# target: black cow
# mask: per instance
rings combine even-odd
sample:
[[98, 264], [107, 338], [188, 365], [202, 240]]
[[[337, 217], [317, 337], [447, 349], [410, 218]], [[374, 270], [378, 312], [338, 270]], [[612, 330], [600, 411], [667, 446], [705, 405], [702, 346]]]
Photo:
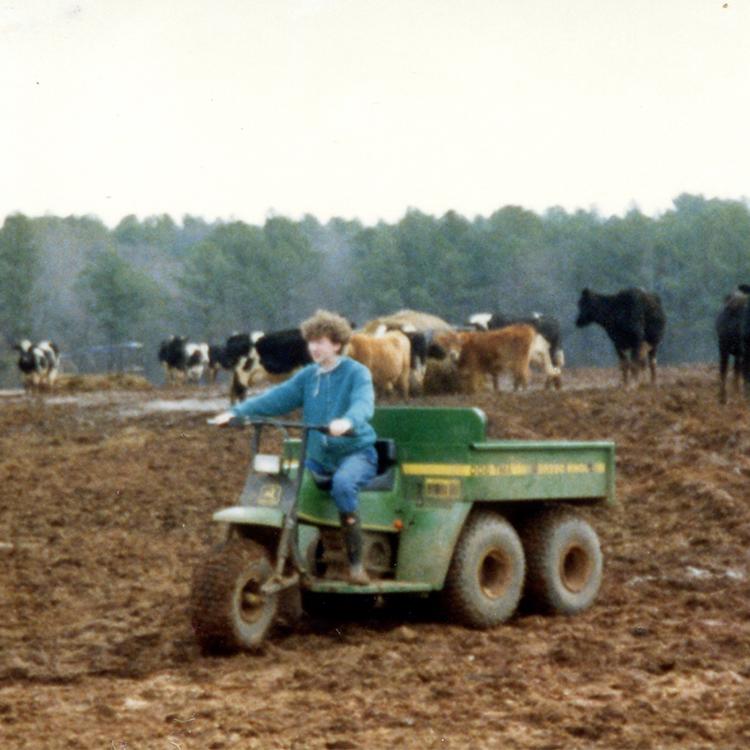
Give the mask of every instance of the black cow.
[[[546, 341], [549, 348], [549, 356], [552, 366], [560, 370], [564, 365], [564, 353], [561, 346], [561, 329], [559, 321], [554, 317], [535, 312], [529, 316], [516, 318], [496, 313], [478, 313], [471, 316], [468, 323], [477, 330], [488, 330], [499, 329], [510, 325], [523, 324], [531, 325], [542, 337]], [[546, 387], [553, 385], [559, 389], [561, 385], [561, 376], [557, 374], [548, 377]]]
[[[715, 322], [719, 351], [719, 403], [726, 403], [727, 399], [726, 381], [730, 357], [733, 357], [733, 366], [735, 390], [739, 390], [739, 386], [742, 375], [742, 322], [748, 298], [747, 294], [738, 289], [725, 297], [723, 306], [718, 314]], [[750, 287], [746, 287], [749, 291]]]
[[[741, 317], [740, 334], [741, 343], [740, 352], [742, 373], [744, 384], [744, 390], [746, 398], [750, 399], [750, 304], [746, 304]], [[737, 287], [739, 292], [746, 295], [750, 295], [750, 285], [746, 284], [742, 284]]]
[[[278, 379], [288, 375], [296, 369], [312, 362], [306, 342], [299, 328], [294, 328], [269, 333], [235, 334], [232, 338], [231, 356], [237, 355], [230, 395], [232, 403], [245, 398], [249, 386], [257, 379], [272, 376]], [[230, 348], [230, 338], [226, 346]]]
[[34, 344], [25, 339], [14, 345], [14, 349], [19, 352], [18, 367], [22, 374], [24, 387], [28, 391], [52, 387], [58, 375], [60, 354], [59, 349], [54, 342], [47, 340]]
[[603, 326], [613, 343], [620, 362], [624, 386], [628, 385], [630, 374], [637, 381], [640, 372], [648, 363], [652, 383], [656, 383], [656, 360], [657, 350], [664, 333], [666, 319], [659, 296], [639, 288], [628, 288], [611, 295], [599, 294], [588, 289], [582, 291], [578, 304], [579, 313], [575, 323], [578, 328], [594, 323]]

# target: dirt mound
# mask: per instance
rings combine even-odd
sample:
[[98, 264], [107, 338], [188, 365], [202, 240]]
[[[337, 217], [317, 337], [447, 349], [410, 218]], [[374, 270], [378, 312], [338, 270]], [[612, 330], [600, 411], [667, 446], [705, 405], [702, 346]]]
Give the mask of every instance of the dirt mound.
[[207, 428], [204, 414], [181, 412], [120, 414], [95, 399], [65, 400], [14, 399], [0, 402], [0, 584], [4, 605], [0, 628], [0, 739], [6, 748], [328, 748], [681, 748], [741, 748], [750, 746], [750, 412], [738, 398], [721, 408], [712, 367], [664, 369], [660, 387], [621, 391], [616, 370], [566, 370], [564, 391], [512, 393], [423, 397], [413, 404], [477, 405], [487, 413], [490, 437], [536, 439], [611, 439], [617, 443], [617, 508], [589, 511], [605, 554], [605, 579], [600, 598], [589, 612], [573, 618], [521, 614], [493, 631], [472, 631], [456, 626], [418, 602], [403, 599], [357, 618], [306, 619], [292, 629], [278, 630], [259, 654], [207, 659], [198, 652], [189, 626], [188, 591], [195, 563], [220, 534], [210, 521], [212, 511], [234, 500], [242, 487], [248, 454], [247, 434]]
[[428, 330], [450, 330], [454, 327], [444, 320], [432, 314], [411, 310], [405, 309], [367, 322], [363, 325], [361, 330], [366, 333], [375, 333], [380, 326], [385, 325], [386, 327], [399, 328], [403, 326], [409, 326], [413, 330], [423, 331]]
[[70, 393], [75, 393], [114, 390], [152, 390], [154, 386], [143, 376], [130, 373], [112, 373], [108, 374], [66, 374], [60, 375], [55, 384], [54, 391]]

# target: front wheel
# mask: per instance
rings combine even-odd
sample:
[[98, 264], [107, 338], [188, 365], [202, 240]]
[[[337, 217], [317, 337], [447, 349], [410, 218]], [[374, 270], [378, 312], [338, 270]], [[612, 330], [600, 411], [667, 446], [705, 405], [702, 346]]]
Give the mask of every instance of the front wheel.
[[278, 594], [269, 595], [262, 593], [261, 586], [269, 579], [273, 572], [268, 552], [263, 546], [251, 540], [232, 538], [209, 553], [195, 571], [191, 590], [191, 616], [193, 629], [202, 648], [208, 651], [232, 651], [255, 648], [261, 644], [275, 619], [278, 608]]
[[517, 533], [507, 520], [495, 513], [483, 512], [472, 517], [463, 531], [456, 547], [441, 596], [444, 605], [450, 616], [467, 625], [478, 628], [488, 628], [507, 620], [515, 611], [522, 593], [525, 573], [524, 551]]

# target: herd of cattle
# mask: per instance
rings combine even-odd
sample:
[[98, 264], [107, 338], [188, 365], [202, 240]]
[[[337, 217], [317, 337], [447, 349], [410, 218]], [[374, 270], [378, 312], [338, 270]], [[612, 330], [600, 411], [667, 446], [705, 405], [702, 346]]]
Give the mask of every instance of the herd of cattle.
[[[421, 391], [430, 361], [452, 369], [462, 390], [473, 393], [490, 381], [498, 391], [502, 374], [511, 375], [514, 390], [528, 386], [531, 366], [543, 370], [546, 387], [560, 388], [564, 360], [559, 321], [548, 315], [534, 314], [528, 317], [512, 319], [498, 314], [478, 313], [458, 327], [427, 313], [406, 310], [368, 322], [353, 334], [345, 353], [370, 368], [376, 390], [381, 394], [395, 391], [403, 397]], [[172, 336], [160, 344], [158, 355], [169, 384], [200, 381], [205, 375], [213, 383], [221, 369], [231, 372], [230, 398], [233, 403], [243, 399], [252, 385], [287, 378], [294, 370], [311, 362], [307, 346], [298, 328], [269, 332], [232, 333], [223, 344], [194, 343], [181, 336]], [[666, 318], [658, 295], [631, 287], [608, 296], [584, 288], [578, 301], [577, 327], [595, 323], [603, 327], [615, 347], [624, 386], [637, 382], [640, 373], [648, 367], [652, 383], [656, 381], [656, 356], [666, 328]], [[725, 300], [715, 322], [719, 348], [719, 397], [722, 403], [727, 399], [726, 382], [730, 356], [734, 358], [734, 380], [737, 391], [744, 377], [746, 393], [750, 398], [750, 285], [740, 285]], [[19, 353], [18, 363], [27, 391], [52, 387], [58, 374], [60, 354], [58, 348], [51, 340], [34, 343], [25, 339], [14, 346]]]
[[[461, 390], [472, 393], [484, 387], [489, 379], [494, 389], [499, 391], [501, 375], [511, 376], [514, 389], [527, 387], [532, 366], [544, 372], [545, 387], [560, 388], [564, 358], [559, 320], [547, 315], [536, 314], [523, 318], [509, 318], [496, 313], [477, 313], [461, 326], [452, 325], [439, 317], [416, 311], [404, 310], [370, 321], [355, 331], [345, 351], [347, 355], [361, 362], [371, 370], [375, 387], [379, 394], [395, 392], [404, 397], [422, 390], [429, 365], [433, 361], [453, 370]], [[300, 330], [295, 328], [272, 332], [234, 333], [221, 345], [191, 343], [185, 337], [173, 336], [160, 344], [159, 359], [165, 369], [167, 382], [199, 381], [204, 372], [212, 383], [221, 368], [231, 372], [230, 400], [235, 402], [244, 398], [249, 388], [256, 384], [282, 379], [311, 360]], [[655, 380], [656, 352], [664, 332], [665, 318], [658, 297], [638, 289], [626, 289], [614, 295], [604, 295], [584, 290], [579, 301], [578, 326], [595, 322], [603, 326], [612, 339], [622, 366], [623, 379], [626, 385], [648, 365]]]

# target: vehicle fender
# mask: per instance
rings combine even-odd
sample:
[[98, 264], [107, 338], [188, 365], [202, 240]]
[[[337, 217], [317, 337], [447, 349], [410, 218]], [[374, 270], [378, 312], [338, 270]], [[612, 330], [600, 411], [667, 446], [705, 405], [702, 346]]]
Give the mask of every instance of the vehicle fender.
[[398, 567], [398, 579], [428, 583], [435, 589], [442, 589], [456, 544], [472, 507], [471, 502], [458, 502], [441, 507], [424, 507], [417, 509], [412, 520], [401, 533], [402, 537], [399, 546]]
[[282, 528], [284, 521], [284, 514], [280, 509], [276, 508], [257, 506], [233, 506], [216, 511], [212, 517], [214, 521], [242, 525], [268, 526], [269, 527]]

